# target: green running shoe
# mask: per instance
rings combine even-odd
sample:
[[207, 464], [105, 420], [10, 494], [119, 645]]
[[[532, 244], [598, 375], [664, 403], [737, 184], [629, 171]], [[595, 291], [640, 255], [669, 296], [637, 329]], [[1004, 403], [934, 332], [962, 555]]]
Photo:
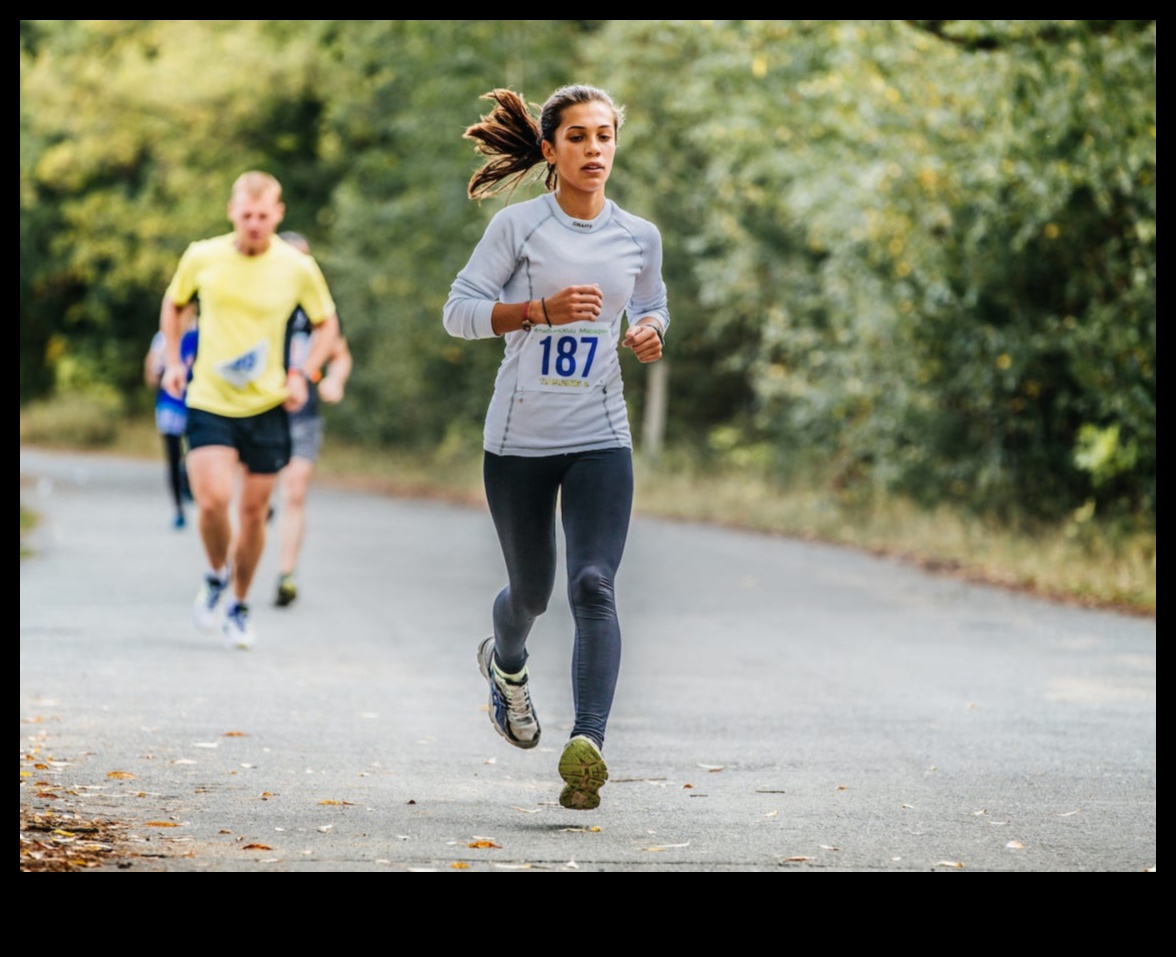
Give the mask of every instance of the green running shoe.
[[566, 784], [558, 801], [563, 808], [574, 810], [594, 810], [600, 806], [600, 791], [609, 778], [608, 769], [599, 747], [587, 736], [575, 736], [566, 745], [559, 762], [559, 773]]
[[286, 607], [292, 604], [298, 598], [298, 590], [293, 575], [287, 574], [282, 574], [279, 579], [275, 601], [276, 607]]

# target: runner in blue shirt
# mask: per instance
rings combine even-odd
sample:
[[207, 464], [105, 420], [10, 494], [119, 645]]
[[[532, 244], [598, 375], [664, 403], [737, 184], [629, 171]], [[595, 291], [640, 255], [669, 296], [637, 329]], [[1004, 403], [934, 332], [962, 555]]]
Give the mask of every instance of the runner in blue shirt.
[[[185, 504], [191, 500], [185, 465], [185, 435], [188, 417], [185, 392], [175, 397], [162, 387], [162, 379], [166, 366], [166, 340], [160, 330], [154, 335], [145, 359], [144, 378], [148, 386], [155, 390], [155, 417], [156, 427], [163, 440], [167, 470], [167, 482], [174, 508], [173, 526], [177, 529], [186, 528]], [[182, 321], [183, 333], [180, 346], [180, 359], [189, 369], [189, 381], [196, 354], [198, 338], [196, 303], [191, 303], [185, 312]]]
[[493, 634], [478, 646], [477, 661], [490, 690], [490, 721], [510, 745], [530, 750], [539, 744], [541, 729], [530, 695], [527, 639], [537, 618], [546, 611], [555, 582], [557, 503], [566, 539], [567, 591], [575, 626], [572, 672], [574, 723], [559, 760], [563, 808], [595, 810], [608, 775], [603, 749], [621, 661], [621, 634], [615, 598], [617, 576], [628, 532], [633, 495], [632, 445], [618, 349], [629, 347], [643, 364], [660, 360], [669, 320], [659, 229], [605, 198], [624, 113], [602, 89], [572, 85], [553, 92], [536, 120], [521, 97], [506, 89], [486, 94], [496, 107], [465, 133], [486, 161], [469, 182], [469, 197], [482, 200], [519, 183], [538, 167], [545, 169], [547, 193], [499, 210], [453, 284], [442, 316], [446, 330], [462, 339], [502, 339], [504, 351], [484, 427], [484, 484], [506, 566], [507, 583], [492, 605]]

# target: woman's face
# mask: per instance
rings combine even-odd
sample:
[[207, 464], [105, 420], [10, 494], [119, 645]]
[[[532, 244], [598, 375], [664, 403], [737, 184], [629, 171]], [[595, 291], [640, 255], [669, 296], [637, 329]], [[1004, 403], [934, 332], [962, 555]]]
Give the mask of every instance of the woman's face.
[[616, 148], [615, 116], [612, 109], [603, 102], [593, 101], [571, 106], [564, 110], [560, 126], [556, 129], [554, 145], [546, 140], [542, 144], [545, 158], [557, 169], [560, 189], [583, 193], [602, 192], [612, 169]]

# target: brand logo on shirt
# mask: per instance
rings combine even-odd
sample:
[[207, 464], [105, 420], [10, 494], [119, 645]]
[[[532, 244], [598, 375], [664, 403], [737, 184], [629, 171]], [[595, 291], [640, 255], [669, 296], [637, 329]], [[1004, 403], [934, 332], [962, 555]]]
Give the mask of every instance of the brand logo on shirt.
[[269, 344], [264, 340], [247, 352], [236, 358], [218, 365], [215, 370], [229, 385], [241, 389], [260, 379], [266, 371], [269, 354]]
[[584, 230], [590, 230], [594, 227], [592, 223], [587, 223], [583, 222], [573, 221], [572, 225], [576, 228]]

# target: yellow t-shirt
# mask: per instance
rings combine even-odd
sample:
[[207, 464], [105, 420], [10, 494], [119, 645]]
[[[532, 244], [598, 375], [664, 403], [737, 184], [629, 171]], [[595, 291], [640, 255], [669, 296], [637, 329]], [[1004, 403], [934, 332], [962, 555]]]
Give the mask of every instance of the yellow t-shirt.
[[192, 243], [184, 253], [166, 295], [181, 307], [199, 296], [199, 347], [187, 396], [188, 407], [234, 418], [258, 415], [282, 404], [287, 396], [284, 356], [287, 321], [299, 305], [315, 325], [329, 317], [336, 309], [325, 280], [315, 260], [275, 235], [266, 253], [250, 257], [237, 252], [233, 234]]

